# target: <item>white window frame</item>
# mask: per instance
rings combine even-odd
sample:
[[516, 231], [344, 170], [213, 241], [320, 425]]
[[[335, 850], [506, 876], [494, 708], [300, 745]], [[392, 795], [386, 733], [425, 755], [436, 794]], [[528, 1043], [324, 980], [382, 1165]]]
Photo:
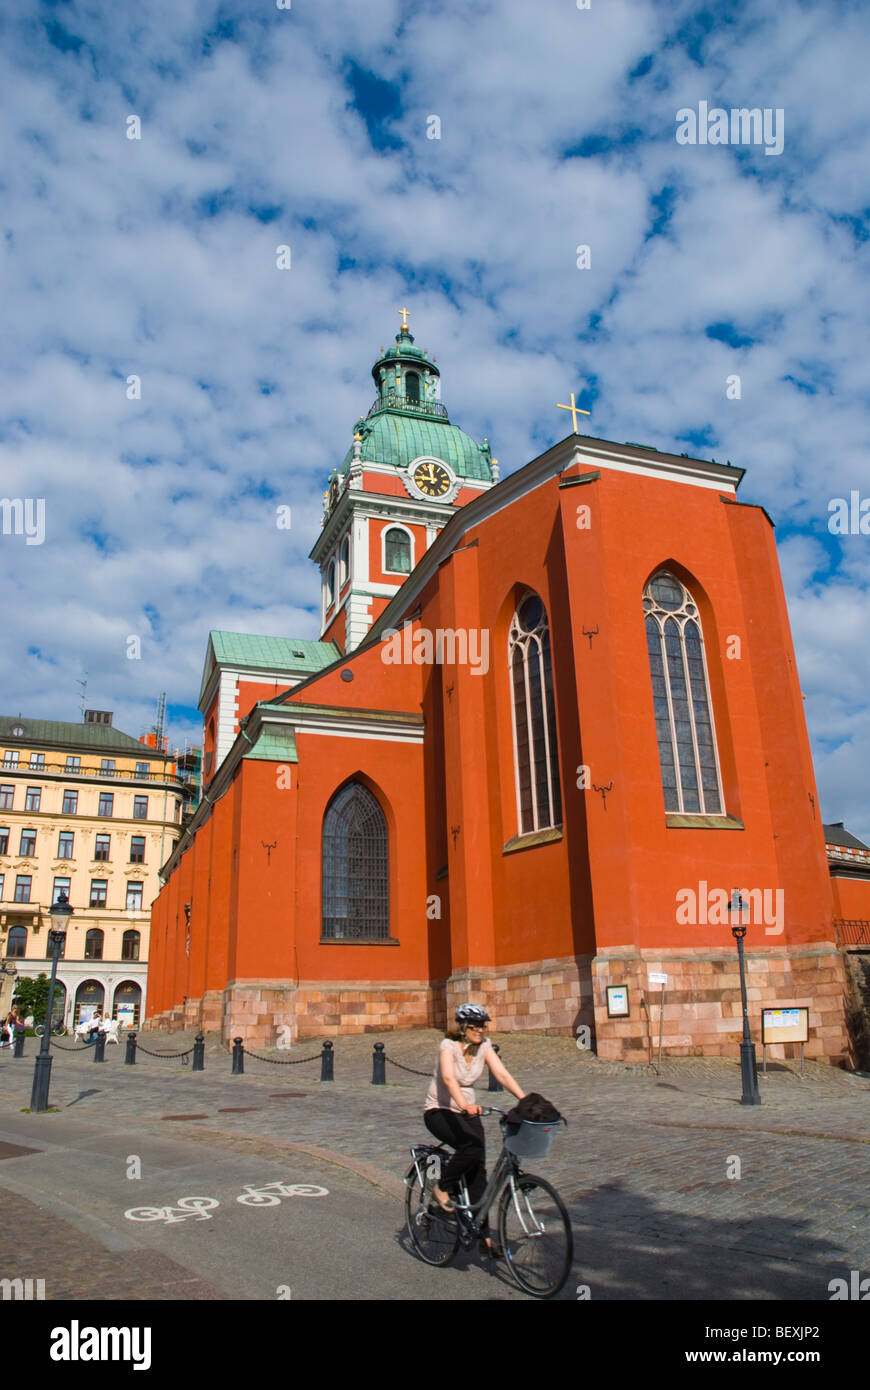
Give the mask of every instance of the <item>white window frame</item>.
[[[415, 553], [415, 538], [412, 531], [408, 527], [392, 520], [384, 526], [381, 532], [381, 572], [386, 575], [402, 575], [405, 579], [414, 570], [416, 562]], [[410, 566], [408, 572], [388, 569], [386, 562], [386, 536], [393, 530], [401, 531], [408, 536], [410, 545]]]

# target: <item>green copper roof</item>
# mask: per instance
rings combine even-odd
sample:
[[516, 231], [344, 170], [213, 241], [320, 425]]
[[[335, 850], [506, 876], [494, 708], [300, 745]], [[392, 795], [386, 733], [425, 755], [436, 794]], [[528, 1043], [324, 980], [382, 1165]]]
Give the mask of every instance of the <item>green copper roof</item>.
[[292, 727], [267, 725], [263, 729], [255, 745], [244, 754], [245, 759], [283, 763], [294, 763], [299, 762], [295, 739], [295, 733]]
[[[491, 456], [488, 445], [479, 445], [461, 429], [447, 421], [404, 412], [386, 406], [357, 427], [362, 436], [360, 457], [363, 461], [383, 463], [402, 469], [420, 456], [431, 456], [447, 462], [458, 476], [485, 481], [492, 480]], [[341, 464], [340, 473], [346, 474], [353, 456], [352, 446]]]
[[216, 660], [230, 665], [260, 668], [266, 667], [312, 674], [335, 661], [341, 654], [336, 643], [278, 637], [268, 637], [212, 630], [210, 638]]
[[[47, 744], [57, 746], [83, 746], [101, 749], [136, 750], [145, 758], [167, 756], [143, 744], [136, 738], [107, 725], [31, 719], [24, 716], [10, 717], [0, 716], [0, 741], [6, 749], [12, 750], [17, 745]], [[23, 735], [12, 736], [11, 729], [20, 726], [24, 731]]]

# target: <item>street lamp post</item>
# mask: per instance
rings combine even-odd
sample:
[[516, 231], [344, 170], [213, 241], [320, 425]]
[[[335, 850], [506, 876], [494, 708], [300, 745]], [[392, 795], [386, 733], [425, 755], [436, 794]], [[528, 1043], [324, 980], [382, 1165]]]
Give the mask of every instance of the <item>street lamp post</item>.
[[755, 1047], [751, 1040], [748, 1012], [743, 943], [747, 928], [742, 921], [742, 915], [745, 905], [742, 901], [739, 891], [735, 890], [728, 908], [729, 914], [737, 914], [739, 925], [732, 925], [731, 931], [737, 943], [742, 1001], [743, 1029], [743, 1037], [740, 1048], [742, 1084], [743, 1089], [741, 1103], [747, 1105], [759, 1105], [761, 1101], [758, 1085]]
[[49, 987], [45, 1024], [39, 1053], [36, 1058], [31, 1099], [31, 1112], [42, 1112], [48, 1109], [48, 1104], [52, 1059], [50, 1051], [52, 1014], [57, 968], [61, 948], [65, 940], [70, 917], [73, 911], [65, 894], [61, 893], [50, 909], [51, 927], [48, 934], [52, 952], [52, 966]]

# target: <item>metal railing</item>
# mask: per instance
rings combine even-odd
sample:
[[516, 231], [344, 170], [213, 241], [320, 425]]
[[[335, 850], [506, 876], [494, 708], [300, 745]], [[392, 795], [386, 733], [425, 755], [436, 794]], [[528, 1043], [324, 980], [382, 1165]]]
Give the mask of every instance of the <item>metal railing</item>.
[[851, 946], [863, 946], [870, 950], [870, 921], [859, 919], [835, 919], [833, 923], [836, 935], [838, 947]]
[[382, 410], [390, 408], [403, 410], [416, 414], [444, 419], [448, 418], [447, 408], [439, 401], [421, 401], [413, 400], [395, 391], [389, 391], [377, 398], [367, 413], [367, 419]]
[[105, 769], [93, 767], [69, 767], [64, 763], [49, 763], [34, 767], [24, 763], [8, 763], [4, 761], [0, 766], [0, 773], [9, 773], [18, 774], [33, 779], [45, 774], [66, 779], [91, 778], [117, 781], [130, 780], [144, 783], [165, 782], [180, 787], [188, 785], [184, 779], [167, 771], [146, 773], [128, 769]]

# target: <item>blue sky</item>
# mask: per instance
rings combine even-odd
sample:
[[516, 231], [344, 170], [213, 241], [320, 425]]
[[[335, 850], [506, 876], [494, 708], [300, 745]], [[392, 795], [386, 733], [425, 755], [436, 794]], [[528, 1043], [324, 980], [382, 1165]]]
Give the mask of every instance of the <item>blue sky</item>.
[[[90, 706], [114, 709], [117, 726], [137, 734], [152, 724], [158, 693], [167, 690], [172, 744], [199, 738], [195, 704], [209, 628], [316, 637], [320, 589], [307, 553], [319, 528], [321, 491], [372, 397], [370, 365], [407, 303], [418, 343], [437, 356], [450, 416], [477, 438], [488, 436], [504, 475], [565, 435], [565, 416], [553, 407], [573, 389], [593, 411], [590, 433], [734, 462], [747, 470], [740, 496], [764, 505], [775, 521], [825, 819], [840, 819], [870, 841], [870, 645], [867, 638], [870, 537], [829, 535], [828, 502], [855, 489], [870, 497], [866, 356], [870, 219], [868, 168], [870, 13], [862, 3], [759, 0], [711, 5], [612, 0], [438, 4], [294, 0], [290, 11], [262, 3], [150, 0], [146, 7], [91, 0], [22, 0], [1, 19], [3, 317], [0, 344], [0, 475], [2, 496], [46, 498], [46, 543], [0, 535], [0, 564], [7, 598], [1, 644], [5, 712], [75, 719], [85, 672]], [[678, 145], [676, 112], [702, 103], [784, 111], [783, 153], [768, 157], [760, 145]], [[275, 527], [276, 505], [292, 505], [292, 530]], [[276, 246], [292, 247], [292, 270], [276, 270]], [[741, 399], [726, 398], [726, 379], [740, 375]], [[127, 659], [129, 635], [141, 637], [141, 660]], [[577, 246], [590, 246], [591, 268], [577, 269]], [[131, 375], [141, 378], [141, 400], [126, 398]], [[126, 138], [130, 116], [141, 119], [141, 140]]]

